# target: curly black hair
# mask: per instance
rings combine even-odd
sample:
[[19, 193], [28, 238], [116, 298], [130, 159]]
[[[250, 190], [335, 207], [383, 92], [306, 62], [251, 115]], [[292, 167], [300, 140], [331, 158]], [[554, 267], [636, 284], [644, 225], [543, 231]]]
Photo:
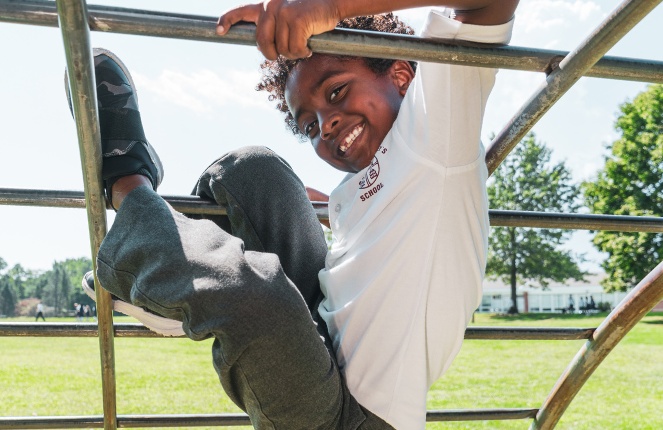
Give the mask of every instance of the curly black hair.
[[[304, 140], [305, 136], [299, 128], [290, 111], [285, 98], [285, 88], [287, 79], [290, 73], [297, 64], [306, 59], [290, 60], [280, 55], [277, 60], [266, 60], [261, 65], [262, 80], [256, 85], [256, 91], [268, 91], [270, 101], [277, 101], [277, 109], [285, 114], [286, 129], [291, 130], [293, 134]], [[337, 24], [337, 28], [345, 28], [374, 31], [379, 32], [412, 35], [415, 31], [392, 13], [364, 16], [346, 19]], [[385, 73], [396, 60], [375, 58], [367, 58], [361, 57], [372, 71], [379, 75]], [[358, 58], [347, 56], [335, 56], [343, 59]], [[415, 70], [416, 70], [416, 62], [410, 62]]]

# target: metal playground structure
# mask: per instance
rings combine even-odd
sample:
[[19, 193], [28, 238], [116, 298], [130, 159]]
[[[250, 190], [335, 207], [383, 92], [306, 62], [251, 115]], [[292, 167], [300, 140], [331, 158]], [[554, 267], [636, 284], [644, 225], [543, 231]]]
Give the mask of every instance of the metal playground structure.
[[[544, 114], [583, 76], [657, 83], [663, 83], [663, 62], [605, 56], [606, 52], [663, 0], [625, 0], [572, 52], [435, 41], [409, 36], [342, 30], [316, 36], [310, 40], [311, 50], [321, 53], [452, 63], [546, 73], [546, 80], [496, 136], [487, 149], [486, 161], [491, 174]], [[122, 8], [87, 5], [85, 0], [0, 0], [0, 22], [60, 28], [65, 49], [76, 122], [84, 181], [84, 192], [16, 189], [0, 189], [0, 204], [45, 207], [87, 208], [91, 254], [95, 256], [107, 231], [106, 212], [109, 206], [104, 197], [101, 178], [101, 150], [93, 63], [89, 31], [95, 31], [255, 46], [255, 26], [237, 24], [224, 38], [215, 35], [216, 18]], [[597, 328], [467, 328], [465, 339], [516, 340], [586, 340], [541, 405], [536, 407], [428, 411], [427, 421], [511, 420], [518, 419], [530, 420], [530, 429], [553, 429], [577, 393], [611, 350], [663, 297], [663, 266], [662, 262], [643, 279]], [[160, 337], [139, 324], [113, 324], [110, 293], [97, 288], [98, 324], [72, 323], [0, 323], [0, 336], [81, 337], [98, 337], [101, 361], [103, 416], [0, 417], [0, 429], [157, 427], [250, 425], [248, 417], [242, 414], [168, 415], [117, 415], [114, 337]], [[490, 210], [490, 222], [494, 226], [603, 230], [663, 233], [663, 218], [646, 217], [505, 211]], [[225, 214], [225, 209], [195, 197], [165, 196], [166, 200], [177, 210], [186, 214]], [[327, 218], [327, 203], [314, 203], [319, 219]]]

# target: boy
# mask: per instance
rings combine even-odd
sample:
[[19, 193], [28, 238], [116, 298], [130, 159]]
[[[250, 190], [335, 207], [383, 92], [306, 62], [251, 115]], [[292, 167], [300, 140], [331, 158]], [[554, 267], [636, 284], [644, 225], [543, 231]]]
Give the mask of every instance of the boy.
[[[173, 318], [194, 341], [214, 336], [213, 359], [223, 387], [259, 429], [422, 429], [425, 425], [426, 391], [450, 364], [459, 349], [467, 323], [480, 300], [488, 233], [485, 162], [479, 136], [484, 106], [494, 80], [494, 70], [422, 63], [416, 73], [410, 62], [313, 55], [306, 48], [307, 37], [330, 29], [346, 18], [430, 3], [410, 0], [389, 3], [311, 0], [299, 2], [279, 0], [234, 9], [219, 18], [219, 35], [239, 20], [256, 22], [259, 49], [269, 59], [260, 88], [270, 91], [294, 131], [309, 138], [317, 154], [332, 166], [350, 173], [329, 198], [330, 223], [336, 240], [325, 258], [326, 247], [303, 185], [284, 161], [265, 148], [251, 147], [232, 152], [213, 163], [200, 178], [194, 192], [228, 207], [228, 219], [194, 220], [176, 213], [155, 193], [164, 169], [144, 136], [133, 85], [124, 65], [109, 51], [94, 51], [104, 157], [103, 174], [107, 196], [119, 213], [99, 252], [96, 271], [101, 285], [115, 295], [115, 308], [138, 317], [152, 328], [173, 334], [161, 324]], [[422, 34], [428, 37], [457, 38], [490, 43], [507, 43], [517, 0], [448, 0], [444, 5], [460, 8], [454, 13], [432, 12]], [[383, 21], [393, 29], [405, 28], [389, 16], [348, 22]], [[94, 288], [92, 276], [87, 275], [83, 287]]]

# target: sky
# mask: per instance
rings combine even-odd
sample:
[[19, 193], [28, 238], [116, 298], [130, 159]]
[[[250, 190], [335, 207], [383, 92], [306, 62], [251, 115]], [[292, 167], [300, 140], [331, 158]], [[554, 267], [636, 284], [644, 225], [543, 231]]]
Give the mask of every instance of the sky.
[[[329, 193], [344, 177], [316, 157], [309, 144], [300, 142], [286, 130], [281, 114], [254, 87], [259, 77], [258, 68], [262, 59], [256, 48], [224, 44], [91, 32], [91, 45], [104, 47], [116, 53], [130, 69], [135, 82], [146, 135], [159, 154], [165, 167], [165, 178], [159, 190], [163, 194], [188, 195], [201, 172], [218, 157], [234, 148], [253, 144], [269, 146], [287, 160], [306, 185]], [[63, 82], [65, 59], [60, 29], [0, 23], [0, 40], [12, 42], [0, 44], [0, 77], [0, 188], [63, 190], [83, 190], [82, 175], [75, 126], [67, 105]], [[621, 105], [646, 89], [646, 83], [583, 78], [533, 127], [538, 139], [552, 148], [554, 161], [564, 161], [576, 181], [591, 180], [604, 163], [608, 145], [619, 137], [613, 126]], [[91, 255], [85, 210], [77, 209], [0, 206], [0, 256], [11, 266], [18, 263], [31, 270], [48, 270], [54, 261]], [[511, 45], [569, 51], [576, 47], [621, 2], [614, 0], [520, 0]], [[487, 107], [482, 134], [485, 142], [504, 125], [544, 81], [544, 74], [501, 70]], [[620, 42], [607, 55], [663, 61], [663, 51], [660, 47], [663, 6], [659, 6]], [[219, 2], [162, 0], [98, 1], [92, 3], [217, 17], [225, 10], [241, 3], [234, 0]], [[603, 256], [593, 248], [589, 232], [576, 232], [566, 246], [574, 252], [585, 254], [584, 270], [597, 271]], [[424, 22], [426, 8], [398, 12], [400, 16], [418, 30]], [[113, 215], [110, 211], [107, 218], [112, 224]]]

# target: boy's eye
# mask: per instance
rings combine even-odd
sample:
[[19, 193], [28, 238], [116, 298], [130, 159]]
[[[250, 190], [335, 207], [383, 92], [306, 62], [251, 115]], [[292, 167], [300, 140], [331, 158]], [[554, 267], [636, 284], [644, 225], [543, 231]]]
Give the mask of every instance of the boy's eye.
[[341, 92], [346, 86], [347, 85], [342, 85], [332, 90], [332, 91], [329, 98], [331, 100], [329, 101], [334, 101], [335, 99]]
[[317, 122], [318, 121], [311, 121], [313, 122], [304, 125], [304, 131], [305, 135], [309, 136], [310, 138], [310, 134], [314, 128]]

